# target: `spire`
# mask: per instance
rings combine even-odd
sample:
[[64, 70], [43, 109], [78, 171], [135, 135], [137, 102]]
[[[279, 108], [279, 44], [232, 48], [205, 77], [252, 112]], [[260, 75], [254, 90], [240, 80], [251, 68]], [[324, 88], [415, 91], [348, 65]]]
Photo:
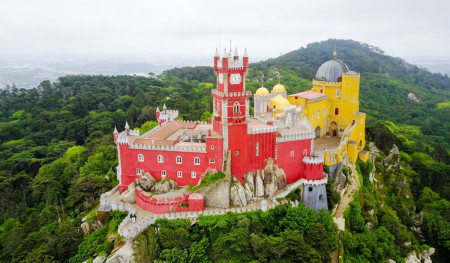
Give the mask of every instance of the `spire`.
[[158, 106], [157, 107], [156, 112], [160, 112], [160, 110]]
[[164, 102], [163, 109], [164, 111], [166, 108], [166, 104]]
[[116, 127], [114, 129], [114, 134], [118, 134], [118, 131]]
[[215, 57], [219, 57], [218, 49], [216, 47], [215, 56]]
[[126, 120], [125, 129], [128, 130], [129, 129], [129, 125], [127, 121]]
[[224, 50], [223, 56], [224, 58], [228, 56], [227, 55], [226, 48]]
[[238, 55], [237, 48], [235, 48], [234, 55], [234, 57], [237, 57]]
[[244, 53], [243, 57], [248, 57], [247, 51], [246, 47]]
[[336, 59], [337, 57], [337, 55], [336, 48], [333, 53], [333, 59]]

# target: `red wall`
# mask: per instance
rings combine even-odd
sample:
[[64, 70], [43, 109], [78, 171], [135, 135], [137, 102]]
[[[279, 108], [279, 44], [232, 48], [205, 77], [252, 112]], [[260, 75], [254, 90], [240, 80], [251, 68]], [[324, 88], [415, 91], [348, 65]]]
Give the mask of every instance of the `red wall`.
[[[275, 158], [275, 132], [270, 133], [252, 134], [247, 134], [247, 124], [240, 124], [238, 125], [232, 125], [228, 126], [228, 148], [231, 152], [231, 172], [241, 181], [243, 181], [243, 175], [250, 171], [255, 171], [259, 169], [263, 169], [266, 165], [265, 160], [270, 157]], [[256, 157], [256, 142], [259, 142], [259, 155]], [[239, 155], [236, 155], [236, 151], [239, 151]]]
[[[215, 138], [207, 137], [206, 140], [207, 158], [206, 156], [208, 163], [208, 168], [206, 169], [211, 170], [222, 171], [224, 153], [223, 155], [223, 139], [221, 138]], [[209, 163], [210, 159], [214, 159], [216, 161], [213, 163]]]
[[[311, 146], [311, 138], [306, 140], [296, 141], [283, 142], [277, 143], [277, 158], [275, 162], [280, 168], [284, 169], [286, 175], [287, 183], [288, 184], [292, 183], [302, 178], [303, 170], [304, 168], [302, 160], [305, 155], [303, 150], [306, 150], [306, 156], [310, 156]], [[291, 151], [295, 151], [293, 157], [291, 157]]]
[[[130, 149], [127, 144], [120, 144], [120, 152], [122, 175], [122, 185], [127, 186], [137, 178], [136, 173], [136, 169], [138, 168], [145, 172], [150, 172], [153, 177], [157, 180], [161, 179], [161, 170], [166, 170], [166, 178], [170, 178], [177, 182], [181, 186], [192, 184], [197, 184], [200, 177], [204, 174], [207, 169], [209, 164], [209, 160], [207, 157], [207, 153], [200, 152], [183, 152], [158, 150]], [[162, 155], [164, 158], [164, 163], [157, 163], [157, 155]], [[138, 154], [144, 154], [144, 162], [138, 162]], [[182, 164], [176, 164], [176, 156], [182, 156]], [[200, 165], [194, 165], [194, 157], [200, 157]], [[182, 178], [177, 178], [177, 171], [182, 171]], [[196, 171], [196, 178], [191, 178], [191, 171]]]
[[303, 174], [302, 178], [304, 178], [308, 180], [318, 180], [323, 179], [323, 163], [319, 164], [311, 164], [303, 163]]
[[[154, 198], [145, 195], [140, 191], [136, 189], [136, 204], [144, 210], [159, 214], [166, 213], [170, 213], [170, 206], [172, 206], [175, 212], [192, 211], [204, 211], [204, 199], [189, 199], [189, 195], [187, 194], [173, 198], [168, 198], [163, 200]], [[189, 207], [178, 207], [183, 204], [189, 204]]]

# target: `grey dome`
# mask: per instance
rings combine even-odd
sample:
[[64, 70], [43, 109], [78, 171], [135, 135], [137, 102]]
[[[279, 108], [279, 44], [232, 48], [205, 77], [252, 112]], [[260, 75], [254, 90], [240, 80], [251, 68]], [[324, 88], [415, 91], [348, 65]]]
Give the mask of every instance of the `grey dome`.
[[347, 73], [349, 70], [348, 66], [341, 60], [335, 58], [333, 59], [328, 61], [322, 64], [319, 68], [316, 74], [316, 80], [324, 80], [328, 82], [340, 82], [342, 77], [342, 73]]

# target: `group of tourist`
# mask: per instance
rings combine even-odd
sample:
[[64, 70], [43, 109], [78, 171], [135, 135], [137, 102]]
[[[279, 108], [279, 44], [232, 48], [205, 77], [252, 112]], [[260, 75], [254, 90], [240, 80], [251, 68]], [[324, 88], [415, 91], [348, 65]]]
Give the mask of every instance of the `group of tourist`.
[[136, 214], [131, 213], [130, 216], [130, 218], [132, 222], [136, 222], [136, 218], [137, 218]]

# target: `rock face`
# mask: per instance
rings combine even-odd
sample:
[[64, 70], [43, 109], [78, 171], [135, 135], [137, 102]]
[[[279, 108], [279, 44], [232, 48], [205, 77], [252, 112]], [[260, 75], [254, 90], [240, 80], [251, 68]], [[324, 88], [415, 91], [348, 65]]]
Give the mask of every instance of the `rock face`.
[[405, 262], [408, 263], [418, 263], [422, 262], [427, 263], [432, 263], [432, 261], [430, 257], [431, 256], [435, 253], [435, 248], [431, 248], [425, 251], [423, 251], [418, 257], [415, 251], [413, 251], [405, 258]]
[[146, 172], [143, 176], [138, 179], [139, 186], [145, 191], [151, 191], [151, 189], [154, 185], [156, 180], [155, 180], [149, 172]]
[[393, 157], [394, 155], [398, 155], [400, 153], [398, 147], [394, 144], [393, 143], [393, 147], [390, 151], [390, 153], [383, 161], [383, 162], [385, 165], [389, 164], [389, 163]]
[[178, 186], [176, 182], [170, 179], [164, 179], [164, 180], [157, 182], [153, 188], [153, 191], [156, 193], [166, 193], [173, 189], [176, 189]]
[[229, 208], [230, 204], [230, 193], [231, 177], [227, 177], [217, 182], [203, 188], [199, 190], [199, 193], [204, 195], [204, 205], [208, 207], [219, 208]]
[[136, 202], [136, 194], [135, 192], [136, 184], [137, 183], [133, 182], [128, 186], [128, 190], [122, 193], [119, 198], [119, 201], [128, 203], [135, 204]]
[[242, 207], [246, 206], [248, 201], [247, 197], [245, 193], [245, 189], [243, 185], [239, 183], [236, 183], [231, 186], [230, 195], [230, 199], [231, 203], [233, 206]]
[[245, 206], [250, 202], [254, 202], [253, 198], [273, 198], [277, 190], [282, 189], [287, 186], [285, 173], [283, 169], [279, 169], [277, 165], [274, 165], [274, 160], [270, 158], [266, 160], [266, 166], [264, 170], [260, 169], [255, 172], [250, 172], [244, 175], [242, 184], [237, 179], [233, 180], [233, 184], [230, 190], [230, 200], [232, 205], [240, 207]]
[[83, 222], [80, 227], [84, 234], [89, 234], [90, 232], [90, 228], [88, 222]]
[[129, 263], [134, 262], [133, 250], [132, 246], [130, 242], [127, 242], [127, 243], [115, 252], [114, 255], [113, 255], [106, 260], [106, 263]]

